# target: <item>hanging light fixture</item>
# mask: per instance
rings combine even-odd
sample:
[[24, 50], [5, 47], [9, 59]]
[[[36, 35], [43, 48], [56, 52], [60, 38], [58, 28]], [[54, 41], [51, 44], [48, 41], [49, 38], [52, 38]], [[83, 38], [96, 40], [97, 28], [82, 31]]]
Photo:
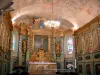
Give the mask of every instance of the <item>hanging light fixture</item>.
[[52, 13], [51, 20], [48, 20], [44, 22], [44, 25], [49, 28], [55, 28], [55, 29], [59, 28], [60, 24], [60, 22], [56, 20], [53, 20], [54, 15], [53, 10], [53, 0], [52, 1]]

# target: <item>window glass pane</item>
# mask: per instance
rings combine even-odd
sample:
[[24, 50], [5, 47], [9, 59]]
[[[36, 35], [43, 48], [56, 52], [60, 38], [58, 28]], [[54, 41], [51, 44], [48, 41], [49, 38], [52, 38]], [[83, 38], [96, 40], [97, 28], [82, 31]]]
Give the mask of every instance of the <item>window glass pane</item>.
[[15, 44], [16, 40], [14, 32], [13, 34], [12, 45], [12, 49], [15, 50]]
[[68, 54], [72, 54], [73, 50], [73, 39], [72, 38], [68, 38], [67, 45], [68, 43]]

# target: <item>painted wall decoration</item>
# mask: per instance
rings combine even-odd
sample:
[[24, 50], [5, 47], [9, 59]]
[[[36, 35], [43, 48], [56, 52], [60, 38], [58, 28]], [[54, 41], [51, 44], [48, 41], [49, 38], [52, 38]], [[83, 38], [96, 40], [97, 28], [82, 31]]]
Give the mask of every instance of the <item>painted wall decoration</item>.
[[69, 37], [67, 42], [68, 46], [68, 54], [72, 54], [73, 52], [73, 38]]
[[85, 53], [89, 52], [89, 46], [90, 48], [89, 42], [90, 44], [89, 39], [89, 33], [88, 32], [84, 34], [84, 41], [82, 42], [85, 42], [84, 51]]
[[93, 41], [92, 46], [92, 50], [98, 50], [99, 46], [99, 41], [97, 28], [96, 28], [92, 30], [92, 43]]
[[96, 17], [96, 18], [92, 20], [92, 21], [87, 24], [86, 23], [86, 27], [85, 25], [84, 27], [80, 29], [75, 32], [75, 45], [77, 50], [77, 54], [79, 54], [86, 53], [84, 54], [88, 53], [100, 50], [100, 35], [99, 37], [100, 33], [99, 31], [100, 29], [100, 25], [98, 19], [100, 19], [100, 18]]
[[[100, 75], [100, 61], [99, 57], [100, 49], [100, 16], [98, 16], [84, 26], [76, 31], [75, 34], [75, 45], [77, 53], [77, 58], [78, 56], [77, 60], [78, 68], [78, 73], [81, 75], [85, 75], [83, 74], [90, 75]], [[79, 51], [79, 49], [82, 48], [82, 52], [83, 50], [82, 55]], [[82, 57], [82, 60], [78, 58]], [[82, 39], [82, 43], [81, 41]]]
[[[10, 47], [9, 41], [10, 42], [10, 37], [12, 36], [10, 35], [11, 29], [12, 27], [10, 28], [11, 25], [9, 25], [9, 22], [10, 22], [10, 18], [9, 18], [10, 13], [7, 12], [7, 13], [6, 12], [3, 14], [1, 23], [0, 23], [0, 46], [2, 48], [3, 51], [8, 51]], [[8, 20], [9, 19], [9, 20]], [[11, 24], [11, 23], [10, 23]]]

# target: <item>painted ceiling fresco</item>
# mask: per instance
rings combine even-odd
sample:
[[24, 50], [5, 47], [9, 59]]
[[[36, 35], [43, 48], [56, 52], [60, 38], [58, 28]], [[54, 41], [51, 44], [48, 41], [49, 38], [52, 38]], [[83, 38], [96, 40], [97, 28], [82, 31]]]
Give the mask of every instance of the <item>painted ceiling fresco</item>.
[[[100, 15], [100, 0], [53, 0], [53, 11], [55, 15], [54, 18], [60, 21], [60, 22], [64, 22], [60, 24], [64, 26], [63, 28], [67, 28], [67, 29], [72, 27], [79, 28], [83, 26], [85, 24], [90, 21], [95, 17], [98, 15]], [[46, 19], [50, 19], [51, 18], [52, 8], [52, 0], [11, 0], [15, 3], [12, 5], [12, 9], [13, 8], [16, 10], [11, 13], [12, 15], [12, 21], [24, 21], [28, 23], [29, 24], [31, 24], [31, 21], [30, 21], [34, 16], [41, 17]]]

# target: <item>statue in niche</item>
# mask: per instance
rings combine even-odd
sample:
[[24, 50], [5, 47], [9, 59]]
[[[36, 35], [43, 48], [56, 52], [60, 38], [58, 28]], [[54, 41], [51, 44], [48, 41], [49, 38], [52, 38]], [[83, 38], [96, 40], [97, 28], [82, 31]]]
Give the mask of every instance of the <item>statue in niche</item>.
[[24, 23], [20, 23], [21, 29], [21, 34], [25, 35], [26, 33], [27, 35], [27, 25]]
[[56, 55], [59, 56], [60, 56], [60, 51], [61, 47], [60, 46], [60, 42], [57, 42], [56, 45]]
[[22, 41], [22, 53], [24, 54], [26, 51], [26, 41], [24, 41], [26, 40]]
[[39, 19], [35, 19], [35, 22], [33, 19], [34, 23], [33, 29], [34, 27], [34, 29], [38, 29], [39, 27]]
[[36, 52], [33, 52], [31, 58], [32, 63], [33, 62], [38, 60], [37, 56], [38, 58], [38, 56]]

